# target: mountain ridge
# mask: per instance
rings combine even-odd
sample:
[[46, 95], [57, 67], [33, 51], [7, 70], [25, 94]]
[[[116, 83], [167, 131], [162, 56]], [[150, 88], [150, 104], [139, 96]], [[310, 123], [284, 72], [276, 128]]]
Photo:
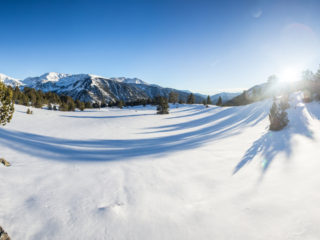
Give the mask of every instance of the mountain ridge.
[[[11, 87], [15, 87], [17, 86], [21, 88], [28, 87], [45, 92], [51, 91], [61, 95], [71, 96], [75, 100], [80, 100], [86, 102], [111, 102], [113, 103], [121, 100], [127, 102], [132, 102], [142, 100], [152, 99], [158, 96], [168, 97], [171, 91], [177, 92], [179, 95], [179, 100], [186, 102], [187, 98], [190, 93], [175, 89], [163, 87], [145, 82], [137, 78], [127, 78], [123, 77], [113, 78], [108, 78], [91, 74], [69, 74], [53, 72], [49, 72], [36, 77], [29, 77], [22, 80], [16, 79], [3, 74], [1, 74], [0, 80]], [[204, 99], [200, 96], [195, 94], [195, 102], [200, 103]]]

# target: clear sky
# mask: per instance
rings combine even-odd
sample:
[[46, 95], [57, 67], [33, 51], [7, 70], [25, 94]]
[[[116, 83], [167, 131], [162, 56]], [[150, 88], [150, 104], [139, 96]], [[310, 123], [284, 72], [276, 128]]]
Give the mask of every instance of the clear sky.
[[96, 1], [92, 0], [0, 0], [0, 72], [20, 79], [30, 76], [37, 76], [50, 71], [69, 73], [89, 73], [110, 77], [137, 77], [150, 83], [203, 93], [211, 93], [221, 90], [243, 89], [264, 82], [270, 74], [287, 75], [308, 68], [315, 72], [320, 64], [320, 0], [285, 0], [245, 1], [159, 0]]

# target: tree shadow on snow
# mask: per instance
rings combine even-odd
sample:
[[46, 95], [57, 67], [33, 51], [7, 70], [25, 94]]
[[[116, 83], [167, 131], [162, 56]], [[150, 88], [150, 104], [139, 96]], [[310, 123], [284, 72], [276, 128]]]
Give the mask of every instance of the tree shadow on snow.
[[240, 161], [234, 169], [233, 174], [235, 174], [247, 164], [251, 162], [257, 155], [260, 155], [262, 170], [263, 174], [268, 170], [271, 164], [278, 153], [284, 153], [288, 159], [292, 153], [292, 148], [293, 146], [291, 140], [294, 135], [301, 135], [313, 140], [313, 133], [309, 127], [310, 116], [307, 109], [303, 104], [294, 108], [289, 109], [288, 116], [290, 121], [287, 127], [280, 131], [268, 131], [262, 136], [253, 143], [252, 145], [246, 152]]
[[267, 101], [261, 102], [244, 106], [238, 107], [213, 108], [209, 111], [214, 113], [207, 116], [201, 118], [188, 121], [180, 123], [161, 126], [149, 128], [147, 129], [152, 129], [154, 131], [146, 132], [147, 134], [154, 133], [169, 132], [181, 130], [184, 130], [209, 124], [214, 124], [215, 129], [221, 129], [230, 126], [235, 125], [235, 127], [240, 123], [244, 121], [244, 125], [248, 125], [253, 126], [265, 118], [270, 107], [270, 103]]
[[[259, 103], [241, 107], [234, 107], [226, 108], [224, 113], [220, 112], [207, 116], [202, 119], [193, 120], [185, 123], [177, 124], [173, 126], [175, 130], [186, 130], [181, 133], [168, 136], [138, 139], [125, 139], [121, 140], [105, 139], [80, 140], [66, 139], [35, 134], [4, 129], [0, 127], [0, 144], [7, 147], [29, 155], [46, 159], [62, 161], [108, 161], [127, 160], [133, 158], [142, 158], [148, 156], [166, 155], [172, 152], [194, 149], [208, 142], [214, 141], [241, 133], [245, 127], [249, 127], [254, 125], [265, 118], [267, 114], [265, 110], [266, 106]], [[187, 130], [193, 126], [199, 127], [188, 132]]]
[[110, 116], [84, 116], [78, 115], [80, 116], [72, 115], [62, 115], [60, 116], [70, 118], [87, 119], [111, 119], [115, 118], [115, 119], [119, 118], [132, 117], [138, 117], [151, 115], [155, 115], [155, 113], [149, 113], [151, 114], [145, 113], [143, 114], [136, 114], [126, 115]]

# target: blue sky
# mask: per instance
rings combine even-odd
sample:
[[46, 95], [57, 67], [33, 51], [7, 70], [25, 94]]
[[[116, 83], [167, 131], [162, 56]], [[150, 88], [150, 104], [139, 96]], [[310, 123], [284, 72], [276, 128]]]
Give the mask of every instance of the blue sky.
[[203, 93], [211, 93], [221, 90], [243, 89], [265, 81], [273, 73], [281, 77], [296, 74], [303, 69], [317, 70], [320, 63], [320, 1], [312, 0], [297, 1], [293, 0], [239, 1], [165, 0], [89, 1], [63, 0], [24, 0], [0, 0], [0, 72], [16, 78], [24, 78], [30, 76], [37, 76], [50, 71], [69, 73], [90, 73], [110, 77], [138, 77], [148, 82], [181, 89], [186, 89]]

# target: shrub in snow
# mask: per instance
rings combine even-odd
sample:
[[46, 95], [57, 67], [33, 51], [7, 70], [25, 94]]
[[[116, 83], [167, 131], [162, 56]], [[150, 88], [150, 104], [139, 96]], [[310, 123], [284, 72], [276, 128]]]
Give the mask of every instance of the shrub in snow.
[[12, 118], [14, 111], [13, 93], [11, 89], [7, 87], [1, 82], [0, 83], [0, 124], [2, 125], [6, 125]]
[[287, 99], [282, 99], [280, 102], [279, 107], [276, 100], [275, 98], [272, 106], [270, 110], [269, 116], [270, 124], [269, 129], [273, 131], [277, 131], [282, 129], [287, 125], [289, 121], [288, 119], [288, 115], [286, 111], [287, 108], [289, 108], [289, 104], [287, 101]]
[[32, 111], [28, 108], [26, 113], [29, 114], [33, 114], [33, 111]]

